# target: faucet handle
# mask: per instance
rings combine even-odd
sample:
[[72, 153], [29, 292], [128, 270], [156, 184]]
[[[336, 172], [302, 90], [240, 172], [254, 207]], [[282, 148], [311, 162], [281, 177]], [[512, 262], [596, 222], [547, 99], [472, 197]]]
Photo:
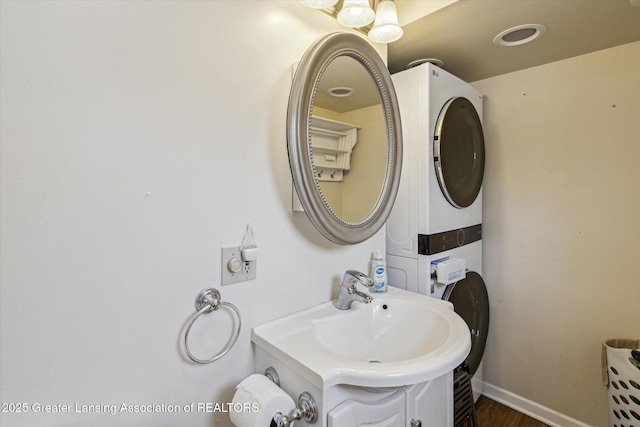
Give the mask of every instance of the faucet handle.
[[363, 273], [360, 272], [355, 270], [349, 270], [345, 272], [345, 279], [350, 282], [349, 277], [347, 276], [351, 276], [363, 285], [369, 288], [373, 286], [373, 280]]

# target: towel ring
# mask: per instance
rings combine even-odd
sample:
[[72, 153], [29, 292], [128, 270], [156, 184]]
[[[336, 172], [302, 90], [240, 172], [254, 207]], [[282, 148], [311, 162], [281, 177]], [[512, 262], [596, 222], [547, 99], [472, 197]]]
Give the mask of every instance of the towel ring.
[[[198, 295], [195, 301], [196, 313], [192, 315], [188, 322], [184, 337], [184, 344], [185, 350], [189, 358], [193, 361], [200, 364], [205, 364], [213, 362], [221, 358], [229, 352], [236, 342], [239, 336], [241, 327], [241, 318], [239, 310], [233, 304], [220, 301], [220, 293], [215, 288], [209, 288], [201, 291]], [[190, 351], [188, 344], [188, 338], [190, 330], [193, 324], [198, 317], [203, 314], [218, 310], [222, 306], [226, 306], [231, 308], [235, 313], [238, 320], [238, 325], [232, 338], [224, 349], [209, 359], [200, 359], [194, 356]]]

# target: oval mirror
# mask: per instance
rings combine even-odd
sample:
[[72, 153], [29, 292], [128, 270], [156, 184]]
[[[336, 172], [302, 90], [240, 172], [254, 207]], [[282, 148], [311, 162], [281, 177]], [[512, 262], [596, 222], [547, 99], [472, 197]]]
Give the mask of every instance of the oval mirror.
[[374, 235], [387, 220], [397, 193], [402, 164], [402, 140], [399, 110], [395, 93], [387, 68], [375, 49], [363, 39], [353, 34], [340, 32], [324, 36], [308, 49], [299, 64], [294, 77], [287, 114], [287, 139], [290, 165], [295, 189], [305, 212], [314, 226], [328, 239], [339, 244], [353, 244], [361, 242]]

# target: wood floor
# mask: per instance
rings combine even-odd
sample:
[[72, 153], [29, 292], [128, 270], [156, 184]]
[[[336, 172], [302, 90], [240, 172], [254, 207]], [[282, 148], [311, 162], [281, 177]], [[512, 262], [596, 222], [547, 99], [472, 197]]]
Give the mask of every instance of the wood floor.
[[478, 427], [548, 427], [547, 425], [499, 403], [485, 397], [481, 396], [476, 403], [476, 415], [478, 423]]

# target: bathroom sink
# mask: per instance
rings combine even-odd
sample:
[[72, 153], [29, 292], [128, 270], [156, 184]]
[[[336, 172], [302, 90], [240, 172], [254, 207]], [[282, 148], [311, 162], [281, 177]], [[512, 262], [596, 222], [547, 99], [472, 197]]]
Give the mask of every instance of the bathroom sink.
[[392, 300], [384, 298], [375, 300], [369, 304], [353, 304], [351, 309], [340, 315], [336, 315], [312, 322], [311, 329], [314, 339], [326, 351], [338, 357], [349, 360], [376, 363], [397, 362], [422, 356], [439, 348], [445, 341], [450, 331], [445, 317], [433, 310], [425, 309], [421, 302], [409, 301], [398, 299]]
[[288, 365], [320, 388], [341, 384], [369, 387], [397, 387], [420, 383], [440, 376], [452, 370], [464, 361], [470, 350], [470, 334], [466, 323], [454, 312], [450, 303], [414, 293], [390, 287], [387, 293], [378, 294], [372, 293], [374, 300], [368, 304], [354, 302], [349, 310], [337, 310], [334, 301], [316, 306], [257, 327], [252, 330], [252, 342]]

